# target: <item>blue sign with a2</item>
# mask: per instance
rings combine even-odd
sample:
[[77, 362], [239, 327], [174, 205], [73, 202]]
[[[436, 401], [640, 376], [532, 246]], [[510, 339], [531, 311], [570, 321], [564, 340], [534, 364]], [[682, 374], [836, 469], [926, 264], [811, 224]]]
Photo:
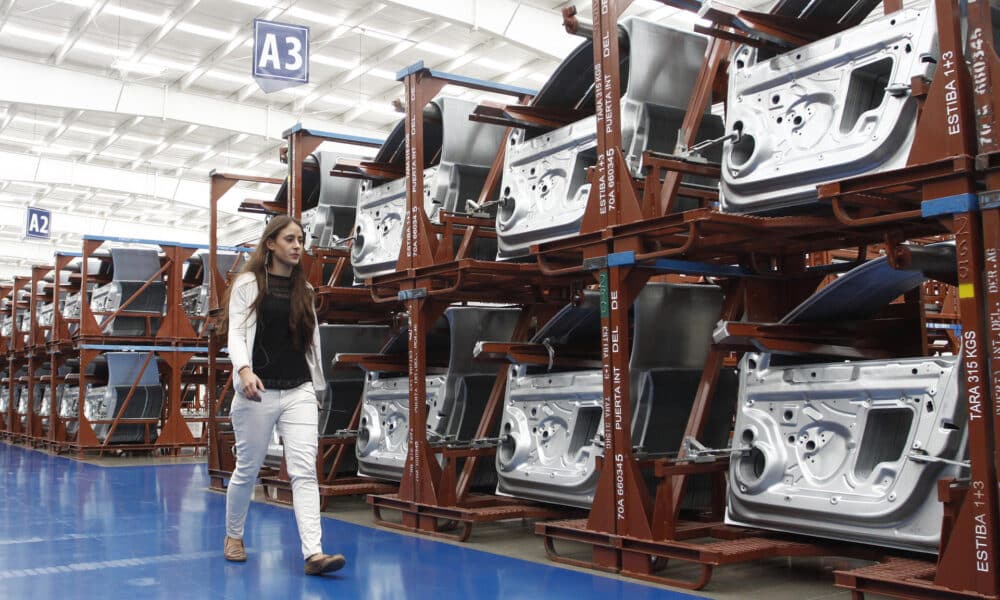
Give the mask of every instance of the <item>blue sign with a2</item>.
[[279, 23], [255, 19], [254, 28], [253, 76], [258, 79], [267, 79], [283, 81], [295, 84], [308, 83], [309, 79], [309, 27]]
[[25, 234], [27, 238], [50, 239], [51, 233], [51, 215], [50, 211], [43, 209], [28, 207]]

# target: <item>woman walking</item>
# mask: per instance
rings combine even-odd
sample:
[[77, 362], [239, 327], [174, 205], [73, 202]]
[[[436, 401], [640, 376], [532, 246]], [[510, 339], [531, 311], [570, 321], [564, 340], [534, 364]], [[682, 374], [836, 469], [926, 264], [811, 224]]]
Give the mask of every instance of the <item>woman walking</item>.
[[223, 332], [228, 328], [228, 345], [233, 371], [234, 396], [231, 418], [236, 440], [236, 465], [227, 490], [224, 555], [227, 560], [241, 562], [246, 560], [243, 538], [246, 517], [257, 479], [275, 424], [283, 442], [286, 466], [291, 480], [294, 512], [299, 532], [306, 574], [317, 575], [338, 570], [345, 565], [344, 556], [323, 554], [316, 466], [318, 435], [318, 396], [326, 387], [320, 360], [319, 337], [312, 292], [300, 263], [304, 240], [303, 227], [289, 216], [281, 215], [271, 219], [242, 272], [232, 283], [228, 291], [228, 311], [222, 323]]

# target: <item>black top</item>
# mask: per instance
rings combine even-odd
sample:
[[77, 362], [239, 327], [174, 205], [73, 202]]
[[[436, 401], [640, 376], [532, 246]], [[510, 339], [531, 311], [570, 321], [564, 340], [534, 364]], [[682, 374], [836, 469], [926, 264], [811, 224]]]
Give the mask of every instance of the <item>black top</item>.
[[291, 285], [290, 278], [267, 274], [267, 289], [257, 315], [256, 333], [253, 351], [253, 370], [263, 382], [265, 389], [291, 389], [311, 380], [310, 373], [304, 352], [296, 350], [293, 346], [289, 330]]

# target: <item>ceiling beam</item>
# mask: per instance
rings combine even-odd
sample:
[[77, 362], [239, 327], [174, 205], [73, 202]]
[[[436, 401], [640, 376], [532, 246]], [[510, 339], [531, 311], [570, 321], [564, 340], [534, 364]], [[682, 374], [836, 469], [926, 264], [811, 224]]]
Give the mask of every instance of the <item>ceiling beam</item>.
[[45, 137], [44, 141], [44, 145], [49, 145], [53, 143], [74, 123], [81, 118], [84, 113], [82, 110], [74, 110], [64, 117], [56, 128]]
[[[367, 137], [380, 137], [381, 131], [339, 120], [323, 119], [234, 101], [145, 84], [125, 82], [108, 76], [82, 72], [0, 56], [0, 103], [22, 103], [28, 105], [53, 106], [69, 110], [92, 110], [123, 115], [148, 117], [193, 124], [279, 140], [283, 131], [301, 121], [305, 127]], [[87, 93], [67, 93], [67, 90], [85, 90]], [[24, 81], [31, 81], [32, 85], [23, 85]]]
[[50, 58], [50, 62], [55, 65], [60, 65], [75, 45], [85, 34], [88, 28], [102, 11], [110, 0], [97, 0], [76, 22], [70, 29], [70, 34], [63, 44]]
[[163, 24], [144, 39], [134, 51], [130, 59], [132, 61], [139, 62], [165, 37], [195, 8], [200, 4], [201, 0], [188, 0], [185, 4], [176, 7]]

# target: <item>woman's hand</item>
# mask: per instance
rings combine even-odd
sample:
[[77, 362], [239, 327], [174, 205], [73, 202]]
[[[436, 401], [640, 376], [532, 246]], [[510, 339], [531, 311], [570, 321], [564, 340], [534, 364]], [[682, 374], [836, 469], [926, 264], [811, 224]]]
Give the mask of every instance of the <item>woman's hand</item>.
[[264, 385], [258, 376], [248, 367], [244, 367], [239, 374], [242, 388], [241, 392], [244, 397], [250, 400], [261, 401], [260, 393], [265, 391]]

